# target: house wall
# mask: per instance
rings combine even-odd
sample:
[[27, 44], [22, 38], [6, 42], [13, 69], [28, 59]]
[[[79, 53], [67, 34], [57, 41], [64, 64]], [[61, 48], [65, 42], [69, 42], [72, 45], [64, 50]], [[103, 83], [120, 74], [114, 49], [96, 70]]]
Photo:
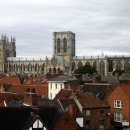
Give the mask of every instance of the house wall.
[[78, 117], [77, 119], [76, 117], [76, 122], [81, 126], [79, 127], [83, 127], [83, 117]]
[[[99, 127], [100, 120], [104, 120], [105, 124], [104, 122], [104, 130], [108, 130], [110, 127], [110, 122], [109, 124], [110, 120], [110, 119], [108, 115], [109, 111], [109, 108], [101, 108], [97, 109], [90, 109], [90, 114], [88, 117], [86, 114], [86, 110], [83, 110], [84, 120], [84, 127], [86, 127], [86, 121], [90, 121], [91, 130], [98, 130], [100, 126]], [[104, 110], [104, 113], [102, 114], [101, 115], [101, 110]]]
[[[110, 106], [110, 112], [112, 122], [114, 119], [114, 112], [118, 112], [123, 114], [123, 116], [126, 121], [130, 121], [130, 100], [129, 99], [124, 92], [120, 86], [116, 88], [111, 94], [108, 99], [108, 102]], [[123, 101], [123, 108], [114, 108], [114, 100], [119, 100]]]
[[54, 99], [56, 95], [57, 94], [58, 94], [60, 90], [65, 88], [65, 83], [63, 82], [48, 82], [48, 95], [49, 99]]

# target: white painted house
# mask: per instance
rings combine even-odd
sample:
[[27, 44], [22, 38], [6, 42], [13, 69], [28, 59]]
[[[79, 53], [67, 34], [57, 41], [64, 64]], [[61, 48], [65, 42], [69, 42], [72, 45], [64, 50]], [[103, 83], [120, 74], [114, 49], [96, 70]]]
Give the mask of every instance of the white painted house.
[[73, 80], [76, 78], [69, 76], [58, 76], [60, 77], [50, 79], [49, 81], [48, 79], [48, 98], [50, 99], [54, 99], [57, 94], [58, 94], [61, 89], [63, 89], [67, 88], [68, 84], [67, 84], [69, 80]]

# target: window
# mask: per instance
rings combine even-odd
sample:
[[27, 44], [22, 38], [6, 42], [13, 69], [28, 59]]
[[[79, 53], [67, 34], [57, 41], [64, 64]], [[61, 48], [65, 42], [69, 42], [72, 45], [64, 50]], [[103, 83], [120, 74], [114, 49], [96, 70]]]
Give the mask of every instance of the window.
[[31, 93], [35, 93], [35, 88], [33, 88], [32, 90], [31, 88]]
[[118, 112], [115, 112], [114, 115], [114, 120], [119, 122], [123, 121], [123, 114]]
[[67, 41], [65, 37], [63, 40], [63, 51], [66, 52], [67, 52]]
[[30, 88], [28, 88], [27, 87], [26, 92], [30, 92]]
[[50, 87], [52, 90], [52, 83], [50, 83]]
[[55, 89], [57, 89], [57, 84], [55, 84]]
[[60, 39], [58, 37], [57, 42], [57, 52], [60, 53]]
[[62, 90], [62, 84], [60, 84], [61, 88]]
[[123, 108], [123, 102], [120, 100], [114, 100], [114, 108]]
[[52, 99], [52, 93], [50, 93], [50, 99]]
[[103, 115], [105, 114], [105, 110], [100, 110], [100, 114]]
[[90, 121], [91, 120], [86, 121], [86, 130], [91, 130], [91, 126]]
[[105, 121], [104, 120], [100, 120], [99, 123], [99, 130], [104, 130], [105, 126]]
[[86, 116], [90, 116], [90, 110], [86, 110]]

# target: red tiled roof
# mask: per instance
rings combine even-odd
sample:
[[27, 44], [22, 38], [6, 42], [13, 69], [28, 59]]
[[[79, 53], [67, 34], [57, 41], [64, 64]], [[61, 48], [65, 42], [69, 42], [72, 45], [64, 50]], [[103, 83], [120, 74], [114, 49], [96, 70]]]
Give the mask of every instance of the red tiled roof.
[[5, 77], [2, 79], [2, 83], [13, 84], [21, 84], [20, 81], [19, 77]]
[[88, 92], [84, 93], [79, 93], [78, 97], [77, 97], [80, 103], [84, 109], [89, 109], [98, 108], [109, 107], [108, 104], [104, 103], [91, 93], [86, 93]]
[[68, 89], [61, 89], [57, 95], [56, 95], [55, 99], [56, 99], [69, 98], [72, 94], [72, 90]]

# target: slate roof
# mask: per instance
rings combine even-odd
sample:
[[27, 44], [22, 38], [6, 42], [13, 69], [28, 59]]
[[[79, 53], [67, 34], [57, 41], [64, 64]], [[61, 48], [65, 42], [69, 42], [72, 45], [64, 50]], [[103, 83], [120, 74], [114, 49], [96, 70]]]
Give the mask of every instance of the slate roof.
[[112, 76], [101, 77], [101, 81], [102, 81], [112, 84], [119, 84], [120, 83], [118, 79], [115, 77], [111, 75]]
[[60, 76], [58, 77], [49, 79], [48, 82], [52, 81], [55, 82], [53, 81], [59, 82], [57, 81], [68, 82], [70, 80], [75, 80], [75, 77], [71, 76]]
[[109, 91], [112, 91], [112, 89], [110, 85], [111, 84], [107, 84], [95, 83], [88, 83], [83, 86], [83, 91], [86, 92], [90, 92], [94, 94], [94, 95], [100, 99], [105, 99], [107, 94], [108, 94]]

